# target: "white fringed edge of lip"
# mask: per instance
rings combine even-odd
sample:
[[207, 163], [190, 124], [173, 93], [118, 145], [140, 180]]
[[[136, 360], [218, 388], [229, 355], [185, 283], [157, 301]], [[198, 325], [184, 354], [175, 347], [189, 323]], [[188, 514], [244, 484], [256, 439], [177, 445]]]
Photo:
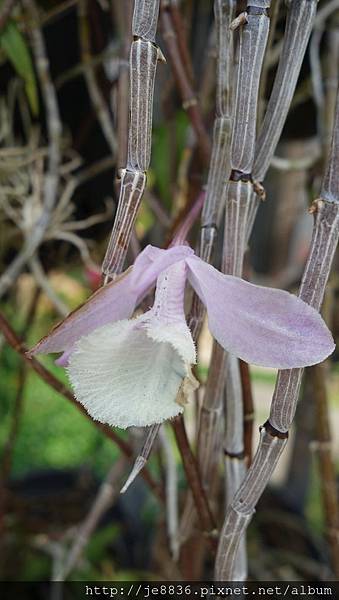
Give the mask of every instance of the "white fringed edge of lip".
[[158, 322], [152, 324], [151, 314], [146, 318], [147, 313], [135, 319], [120, 321], [108, 326], [101, 327], [78, 341], [70, 358], [67, 371], [77, 399], [94, 419], [116, 427], [145, 426], [163, 422], [180, 414], [190, 392], [197, 388], [199, 384], [192, 374], [191, 366], [196, 360], [195, 347], [189, 330], [186, 324], [180, 322], [163, 326]]

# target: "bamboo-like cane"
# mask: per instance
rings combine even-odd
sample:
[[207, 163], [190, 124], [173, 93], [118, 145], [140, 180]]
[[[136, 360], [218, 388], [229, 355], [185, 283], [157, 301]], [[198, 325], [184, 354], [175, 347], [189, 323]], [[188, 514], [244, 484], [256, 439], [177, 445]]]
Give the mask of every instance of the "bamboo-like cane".
[[[259, 446], [251, 466], [242, 484], [232, 501], [225, 518], [218, 549], [215, 573], [216, 579], [232, 580], [236, 571], [236, 558], [240, 540], [253, 514], [256, 504], [268, 482], [272, 473], [287, 442], [288, 434], [295, 412], [303, 369], [292, 369], [279, 372], [271, 406], [269, 419], [261, 429]], [[323, 181], [320, 196], [313, 204], [312, 212], [315, 218], [310, 256], [305, 269], [299, 294], [302, 299], [318, 310], [320, 309], [332, 262], [339, 238], [339, 94], [338, 94], [334, 129], [328, 165]]]
[[146, 172], [150, 163], [152, 124], [153, 96], [156, 68], [158, 60], [164, 60], [163, 55], [155, 43], [155, 38], [159, 9], [159, 0], [136, 0], [133, 14], [132, 31], [134, 39], [131, 46], [130, 57], [130, 117], [128, 141], [128, 154], [126, 168], [121, 170], [121, 182], [119, 202], [112, 233], [103, 264], [102, 268], [107, 280], [115, 274], [121, 271], [123, 267], [138, 209], [140, 205], [146, 182]]
[[324, 69], [325, 105], [324, 123], [323, 125], [324, 131], [325, 155], [327, 155], [329, 150], [331, 139], [331, 133], [333, 126], [333, 118], [336, 98], [335, 96], [339, 81], [339, 15], [336, 15], [333, 28], [327, 34], [326, 64]]
[[[255, 8], [249, 4], [243, 17], [230, 23], [230, 17], [233, 12], [229, 3], [215, 3], [216, 22], [219, 45], [218, 51], [219, 60], [217, 82], [217, 108], [224, 116], [221, 123], [229, 129], [230, 125], [230, 104], [231, 100], [229, 76], [229, 68], [225, 72], [222, 67], [230, 42], [219, 43], [223, 36], [227, 39], [224, 30], [226, 24], [233, 29], [240, 25], [238, 66], [236, 76], [237, 83], [235, 93], [235, 113], [233, 119], [230, 156], [223, 154], [217, 134], [214, 138], [214, 151], [224, 157], [218, 177], [212, 172], [215, 178], [215, 184], [211, 188], [212, 203], [205, 205], [203, 216], [203, 225], [208, 224], [206, 231], [202, 230], [203, 248], [207, 254], [206, 258], [210, 258], [214, 240], [211, 215], [217, 220], [218, 205], [213, 199], [215, 195], [222, 192], [221, 206], [225, 206], [225, 228], [223, 266], [223, 272], [235, 275], [241, 275], [243, 257], [247, 238], [246, 234], [250, 203], [253, 199], [252, 193], [251, 174], [254, 156], [255, 134], [259, 79], [268, 33], [268, 22], [267, 9], [270, 2], [260, 1]], [[202, 479], [206, 489], [211, 482], [219, 454], [220, 441], [220, 415], [222, 411], [222, 393], [226, 367], [226, 378], [228, 395], [226, 423], [227, 427], [225, 444], [226, 448], [226, 465], [227, 497], [229, 502], [244, 476], [245, 468], [243, 442], [243, 419], [242, 394], [238, 361], [223, 351], [216, 342], [214, 344], [210, 371], [200, 421], [198, 440], [198, 454]], [[185, 508], [181, 531], [182, 537], [187, 537], [192, 529], [193, 521], [192, 507], [188, 498]], [[237, 579], [245, 578], [246, 569], [245, 548], [242, 541]], [[215, 133], [219, 132], [220, 122], [217, 116]], [[232, 170], [229, 182], [224, 184]], [[211, 170], [214, 167], [213, 152]]]
[[[280, 62], [272, 93], [267, 110], [265, 123], [261, 129], [261, 143], [257, 142], [252, 177], [256, 180], [264, 176], [272, 158], [285, 121], [314, 19], [316, 2], [312, 0], [292, 0], [289, 10]], [[253, 184], [253, 189], [245, 182], [230, 182], [228, 189], [224, 189], [226, 208], [225, 233], [224, 268], [226, 272], [240, 275], [243, 253], [252, 228], [261, 197], [255, 193], [255, 189], [262, 193], [261, 187]], [[213, 473], [218, 460], [218, 449], [220, 445], [216, 440], [217, 427], [220, 419], [222, 395], [220, 393], [223, 376], [218, 368], [225, 362], [222, 349], [214, 342], [211, 365], [217, 365], [211, 369], [207, 383], [199, 430], [199, 453], [203, 458], [202, 472], [209, 476]], [[239, 91], [237, 95], [240, 105], [237, 113], [240, 120], [247, 108], [248, 91], [240, 90], [242, 86], [239, 69], [238, 87]], [[185, 526], [181, 532], [185, 540], [192, 528], [188, 524], [192, 519], [192, 506], [187, 505], [182, 522]], [[253, 156], [255, 112], [252, 114], [252, 128], [249, 134], [251, 146], [248, 155]], [[238, 460], [238, 469], [244, 472], [243, 455], [242, 449], [238, 454], [238, 459], [233, 455], [233, 463]], [[229, 390], [237, 390], [241, 400], [240, 387], [229, 382]], [[236, 422], [240, 425], [241, 402], [237, 401], [239, 412]], [[233, 178], [247, 179], [235, 171]], [[243, 226], [247, 218], [247, 231], [244, 237]], [[260, 152], [261, 144], [265, 144], [266, 154]], [[249, 82], [253, 71], [247, 69]], [[253, 104], [254, 87], [252, 93], [252, 111], [256, 110]], [[233, 430], [232, 423], [229, 419], [229, 432]], [[241, 20], [243, 24], [247, 21], [247, 16]], [[240, 135], [236, 138], [244, 145]], [[291, 71], [291, 59], [293, 55], [294, 59]], [[209, 481], [203, 478], [206, 487]], [[233, 371], [239, 380], [233, 364]], [[215, 378], [217, 373], [220, 381]], [[235, 116], [234, 128], [237, 121]], [[239, 168], [239, 164], [232, 165]], [[246, 80], [243, 85], [247, 85]]]
[[223, 186], [229, 175], [229, 146], [231, 130], [231, 80], [233, 53], [232, 34], [230, 28], [231, 23], [234, 17], [235, 5], [234, 0], [215, 0], [214, 5], [215, 24], [217, 41], [216, 116], [213, 129], [213, 142], [207, 182], [207, 193], [202, 213], [201, 224], [200, 257], [208, 262], [212, 257], [222, 205], [221, 199]]
[[[253, 178], [260, 181], [264, 178], [282, 130], [294, 90], [314, 18], [316, 1], [310, 0], [292, 0], [287, 20], [286, 29], [282, 52], [278, 70], [259, 138], [255, 146], [253, 169]], [[242, 256], [251, 231], [259, 203], [258, 196], [250, 186], [244, 182], [230, 182], [229, 188], [225, 190], [226, 202], [225, 239], [227, 246], [224, 250], [225, 272], [241, 275]], [[239, 91], [237, 95], [241, 104], [246, 103], [245, 89], [241, 92], [241, 79], [237, 82]], [[253, 144], [254, 137], [253, 129], [250, 133], [250, 141], [252, 148], [249, 152], [253, 158]], [[241, 119], [245, 109], [239, 106], [237, 114]], [[245, 236], [242, 228], [246, 222], [247, 230]], [[293, 55], [294, 59], [291, 72], [291, 59]], [[233, 164], [234, 168], [239, 168], [239, 164]], [[256, 117], [253, 113], [252, 118], [255, 123]], [[233, 177], [241, 177], [236, 172]], [[265, 147], [265, 154], [260, 150]], [[215, 403], [221, 402], [215, 398]], [[212, 429], [211, 436], [215, 435]], [[234, 126], [236, 129], [236, 117]], [[210, 405], [213, 400], [209, 399]], [[237, 139], [241, 140], [239, 135]]]
[[[269, 19], [266, 13], [270, 3], [265, 1], [259, 2], [255, 8], [249, 2], [244, 18], [231, 24], [233, 28], [240, 22], [238, 67], [236, 72], [235, 111], [233, 119], [228, 175], [231, 169], [230, 180], [226, 185], [220, 186], [223, 182], [217, 181], [219, 194], [223, 189], [222, 205], [225, 205], [225, 229], [223, 263], [223, 272], [240, 276], [242, 272], [243, 255], [247, 241], [246, 233], [250, 203], [253, 199], [252, 194], [251, 174], [254, 157], [256, 119], [259, 81], [262, 63], [267, 40]], [[198, 451], [204, 485], [208, 487], [215, 469], [218, 453], [218, 426], [222, 409], [222, 395], [224, 372], [226, 367], [227, 404], [225, 448], [227, 500], [229, 502], [240, 484], [245, 472], [243, 440], [243, 419], [242, 394], [238, 361], [224, 351], [214, 342], [212, 361], [218, 368], [217, 374], [212, 367], [209, 377], [202, 411], [198, 442]], [[237, 579], [244, 579], [246, 572], [246, 561], [244, 540], [239, 555]], [[225, 87], [222, 73], [218, 70], [219, 91], [223, 91]], [[230, 96], [228, 92], [226, 109], [230, 118]], [[221, 20], [216, 9], [217, 24]], [[227, 176], [225, 162], [224, 182]]]
[[[243, 259], [247, 241], [247, 226], [251, 204], [258, 202], [254, 195], [251, 181], [254, 157], [259, 83], [269, 29], [269, 19], [266, 12], [271, 2], [263, 0], [254, 8], [249, 1], [246, 11], [246, 23], [241, 27], [239, 35], [239, 48], [235, 110], [232, 132], [231, 153], [231, 170], [230, 180], [224, 189], [225, 199], [225, 224], [223, 258], [223, 273], [242, 276]], [[239, 363], [235, 357], [225, 353], [226, 371], [225, 439], [224, 443], [226, 487], [226, 501], [228, 506], [246, 473], [244, 446], [243, 411], [243, 402]], [[235, 574], [237, 580], [245, 579], [247, 572], [246, 547], [245, 536], [239, 542]]]
[[295, 89], [301, 66], [314, 21], [316, 10], [317, 0], [292, 0], [289, 7], [283, 44], [277, 72], [265, 115], [255, 147], [255, 158], [253, 168], [253, 176], [255, 180], [262, 182], [266, 174], [281, 134]]
[[[215, 22], [217, 42], [217, 76], [216, 99], [216, 116], [214, 124], [212, 152], [209, 167], [206, 196], [203, 208], [201, 222], [201, 232], [199, 254], [205, 261], [210, 262], [212, 258], [217, 235], [217, 230], [222, 207], [222, 188], [229, 175], [229, 147], [231, 128], [231, 90], [233, 47], [230, 26], [234, 17], [235, 3], [231, 0], [215, 0], [214, 6]], [[213, 407], [204, 407], [200, 416], [200, 430], [211, 432], [212, 436], [198, 439], [198, 462], [204, 488], [206, 488], [206, 482], [207, 472], [210, 476], [208, 460], [205, 467], [205, 457], [217, 451], [216, 445], [215, 428], [220, 421], [219, 407], [215, 412]], [[187, 496], [180, 526], [180, 542], [186, 540], [192, 531], [196, 516], [192, 495], [190, 491]], [[194, 339], [197, 340], [200, 332], [204, 311], [203, 305], [194, 294], [189, 322]], [[217, 357], [213, 356], [212, 363], [215, 367], [211, 385], [216, 381], [219, 386], [217, 374], [224, 371]], [[200, 452], [202, 439], [204, 451]], [[207, 450], [205, 444], [211, 444]], [[219, 346], [219, 353], [224, 354]]]
[[[255, 156], [252, 175], [255, 182], [262, 182], [265, 178], [268, 169], [271, 162], [283, 129], [295, 89], [307, 46], [314, 22], [316, 12], [317, 0], [292, 0], [289, 6], [283, 42], [277, 72], [263, 122], [261, 126], [255, 148]], [[259, 205], [258, 196], [255, 200], [254, 193], [250, 208], [247, 229], [247, 239], [249, 239]]]

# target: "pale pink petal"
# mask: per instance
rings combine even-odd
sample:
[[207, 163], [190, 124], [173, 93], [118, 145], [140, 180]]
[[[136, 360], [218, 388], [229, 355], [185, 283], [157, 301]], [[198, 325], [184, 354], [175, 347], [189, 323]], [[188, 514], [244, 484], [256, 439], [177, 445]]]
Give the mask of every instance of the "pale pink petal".
[[73, 346], [68, 349], [64, 351], [60, 357], [54, 361], [56, 365], [64, 367], [67, 367], [69, 363], [69, 360], [70, 356], [74, 350], [74, 346]]
[[187, 245], [179, 245], [166, 249], [162, 249], [149, 245], [143, 251], [137, 258], [134, 264], [131, 280], [131, 285], [143, 290], [149, 288], [154, 282], [162, 271], [163, 271], [173, 264], [190, 256], [194, 255], [194, 251]]
[[152, 246], [147, 246], [140, 254], [132, 267], [93, 294], [83, 305], [71, 313], [61, 322], [53, 328], [49, 334], [40, 341], [29, 351], [29, 355], [41, 353], [60, 352], [67, 351], [68, 355], [60, 358], [58, 364], [63, 365], [68, 360], [70, 350], [79, 338], [90, 333], [99, 327], [131, 316], [137, 304], [143, 297], [149, 288], [155, 281], [158, 275], [171, 264], [192, 254], [192, 250], [186, 246], [180, 246], [167, 250], [161, 250]]
[[127, 318], [131, 316], [135, 307], [137, 296], [137, 290], [131, 291], [130, 280], [132, 269], [130, 268], [106, 286], [102, 287], [89, 298], [87, 302], [71, 313], [62, 321], [53, 328], [49, 334], [40, 341], [29, 351], [29, 355], [42, 353], [46, 354], [52, 352], [61, 352], [69, 350], [80, 337], [88, 334], [99, 327], [107, 323]]
[[284, 291], [257, 286], [235, 277], [224, 275], [211, 266], [195, 257], [185, 260], [189, 270], [189, 279], [192, 285], [207, 308], [209, 327], [214, 337], [225, 349], [248, 362], [264, 366], [286, 369], [315, 364], [323, 360], [333, 352], [334, 348], [333, 338], [319, 313], [294, 295]]
[[187, 270], [186, 263], [182, 260], [172, 265], [160, 274], [157, 280], [156, 289], [153, 307], [142, 317], [140, 321], [147, 330], [149, 336], [156, 341], [170, 343], [180, 355], [187, 365], [195, 364], [196, 360], [196, 353], [194, 344], [191, 333], [187, 325], [184, 310], [184, 298]]
[[105, 423], [123, 428], [131, 426], [144, 426], [160, 423], [181, 413], [189, 395], [198, 385], [191, 371], [191, 365], [196, 362], [194, 342], [186, 323], [183, 304], [186, 275], [186, 263], [182, 261], [168, 267], [158, 278], [155, 297], [154, 306], [144, 314], [132, 320], [124, 320], [98, 328], [89, 335], [82, 337], [76, 344], [69, 361], [68, 373], [77, 398], [93, 418]]

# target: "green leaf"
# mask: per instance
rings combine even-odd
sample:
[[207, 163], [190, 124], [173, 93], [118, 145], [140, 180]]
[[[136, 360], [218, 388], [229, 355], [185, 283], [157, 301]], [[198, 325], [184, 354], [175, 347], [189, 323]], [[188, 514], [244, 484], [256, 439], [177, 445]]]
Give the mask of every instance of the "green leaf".
[[33, 114], [37, 115], [39, 106], [36, 80], [32, 62], [29, 50], [25, 40], [14, 21], [8, 21], [5, 27], [0, 33], [0, 45], [17, 73], [25, 82], [25, 88], [29, 103]]

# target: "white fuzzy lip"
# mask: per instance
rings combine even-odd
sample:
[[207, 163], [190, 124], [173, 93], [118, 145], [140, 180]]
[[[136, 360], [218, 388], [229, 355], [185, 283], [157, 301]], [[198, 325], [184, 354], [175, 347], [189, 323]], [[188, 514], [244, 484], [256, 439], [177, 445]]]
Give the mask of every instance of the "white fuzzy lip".
[[149, 426], [174, 417], [181, 413], [186, 402], [188, 393], [199, 385], [191, 373], [191, 361], [195, 359], [194, 344], [187, 326], [177, 324], [172, 328], [173, 338], [170, 334], [171, 326], [164, 329], [166, 339], [162, 340], [158, 327], [154, 328], [144, 321], [146, 314], [133, 320], [125, 320], [98, 329], [79, 340], [70, 358], [68, 372], [76, 397], [94, 419], [115, 427], [126, 428], [132, 426]]

